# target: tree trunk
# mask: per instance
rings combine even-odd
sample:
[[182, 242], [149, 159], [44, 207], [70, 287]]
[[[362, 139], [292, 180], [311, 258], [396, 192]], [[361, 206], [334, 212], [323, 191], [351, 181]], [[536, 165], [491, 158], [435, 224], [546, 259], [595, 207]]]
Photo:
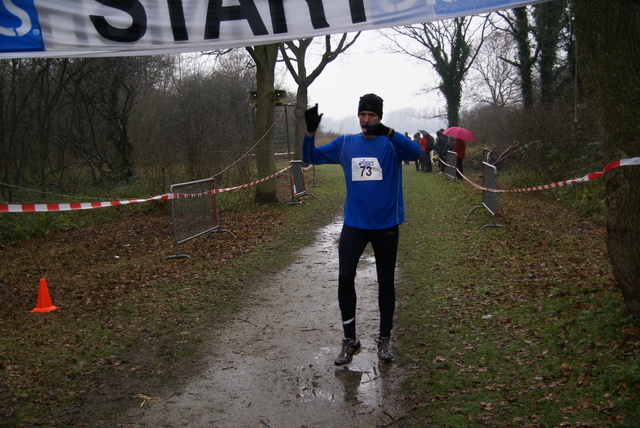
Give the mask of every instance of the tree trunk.
[[518, 70], [520, 77], [521, 91], [524, 109], [531, 109], [534, 104], [532, 70], [533, 62], [531, 56], [531, 48], [529, 38], [530, 27], [529, 25], [527, 7], [514, 9], [515, 18], [513, 35], [518, 46]]
[[539, 66], [540, 74], [540, 100], [542, 109], [551, 110], [555, 100], [554, 91], [557, 81], [555, 67], [557, 60], [558, 53], [559, 35], [563, 25], [562, 17], [565, 4], [562, 2], [556, 1], [540, 4], [534, 6], [536, 21], [537, 40], [540, 48]]
[[[254, 127], [254, 140], [259, 141], [256, 150], [257, 174], [260, 179], [276, 172], [273, 142], [272, 124], [274, 115], [275, 97], [274, 85], [275, 79], [275, 63], [277, 58], [278, 44], [270, 44], [247, 48], [256, 64], [257, 100], [256, 116]], [[257, 204], [265, 204], [278, 202], [276, 190], [276, 178], [257, 184], [255, 200]]]
[[443, 82], [440, 88], [441, 92], [444, 96], [446, 101], [446, 107], [448, 126], [459, 126], [460, 109], [462, 94], [462, 88], [461, 81], [459, 81], [457, 77], [452, 78], [450, 77], [443, 77]]
[[[637, 122], [640, 115], [640, 27], [640, 3], [636, 0], [575, 0], [575, 13], [578, 54], [578, 71], [581, 75], [589, 108], [594, 109], [598, 127], [596, 131], [603, 143], [603, 163], [640, 155], [640, 133]], [[630, 311], [636, 316], [640, 316], [640, 199], [637, 194], [640, 187], [640, 166], [627, 166], [612, 170], [603, 175], [606, 182], [607, 247], [615, 278]]]
[[294, 110], [295, 130], [294, 159], [298, 160], [302, 159], [302, 141], [306, 131], [306, 123], [304, 115], [307, 107], [308, 99], [308, 85], [304, 84], [299, 85], [296, 96], [296, 106]]
[[[436, 69], [442, 80], [440, 90], [445, 98], [448, 122], [448, 126], [459, 126], [460, 109], [462, 97], [462, 83], [475, 58], [475, 54], [472, 55], [471, 46], [469, 40], [467, 40], [467, 30], [469, 26], [469, 21], [464, 18], [455, 18], [452, 22], [452, 28], [444, 33], [435, 26], [429, 37], [433, 40], [448, 40], [450, 44], [450, 51], [449, 56], [442, 48], [445, 44], [440, 43], [432, 44], [429, 48], [434, 59], [440, 58], [435, 62], [441, 64]], [[438, 32], [442, 33], [439, 35], [433, 35]]]

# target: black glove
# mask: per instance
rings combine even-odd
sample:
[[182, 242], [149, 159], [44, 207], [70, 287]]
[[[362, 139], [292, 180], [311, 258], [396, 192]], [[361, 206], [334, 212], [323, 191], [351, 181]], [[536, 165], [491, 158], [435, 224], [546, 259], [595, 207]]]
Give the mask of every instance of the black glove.
[[377, 123], [371, 124], [367, 126], [365, 133], [365, 135], [380, 135], [385, 136], [389, 134], [390, 130], [390, 128], [386, 126], [379, 122]]
[[319, 125], [321, 120], [322, 114], [318, 115], [318, 107], [317, 103], [314, 107], [309, 109], [305, 111], [305, 119], [306, 123], [307, 131], [311, 133], [315, 133]]

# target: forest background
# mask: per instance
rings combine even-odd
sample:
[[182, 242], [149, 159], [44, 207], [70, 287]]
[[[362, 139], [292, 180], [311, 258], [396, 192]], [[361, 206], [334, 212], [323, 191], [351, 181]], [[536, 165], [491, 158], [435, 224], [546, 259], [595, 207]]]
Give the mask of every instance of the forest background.
[[[62, 59], [16, 59], [0, 61], [1, 180], [0, 195], [4, 203], [78, 202], [141, 197], [165, 193], [171, 184], [215, 176], [218, 188], [255, 181], [258, 141], [266, 134], [256, 134], [256, 62], [244, 49], [198, 55]], [[470, 145], [466, 164], [477, 167], [487, 157], [520, 186], [546, 183], [600, 170], [604, 166], [592, 110], [583, 101], [576, 66], [573, 5], [554, 1], [538, 6], [496, 13], [480, 18], [466, 18], [387, 30], [388, 50], [422, 59], [422, 66], [435, 68], [441, 80], [422, 90], [440, 92], [447, 102], [443, 111], [433, 113], [451, 126], [461, 125], [473, 130], [478, 142]], [[300, 146], [300, 111], [307, 107], [294, 102], [301, 88], [286, 88], [286, 95], [277, 99], [279, 107], [268, 125], [270, 130], [286, 115], [286, 132], [278, 136], [270, 135], [274, 152], [294, 151]], [[42, 233], [66, 217], [50, 213], [41, 216], [3, 215], [0, 241], [6, 242]], [[280, 46], [280, 53], [295, 67], [306, 61], [323, 67], [358, 40], [355, 34], [346, 42], [316, 40], [316, 50], [299, 57], [294, 44]], [[599, 181], [590, 187], [570, 187], [556, 196], [579, 208], [603, 215], [603, 184]], [[324, 142], [335, 136], [331, 129], [325, 129]], [[334, 48], [330, 59], [324, 48]], [[404, 46], [417, 46], [416, 50], [400, 49]]]

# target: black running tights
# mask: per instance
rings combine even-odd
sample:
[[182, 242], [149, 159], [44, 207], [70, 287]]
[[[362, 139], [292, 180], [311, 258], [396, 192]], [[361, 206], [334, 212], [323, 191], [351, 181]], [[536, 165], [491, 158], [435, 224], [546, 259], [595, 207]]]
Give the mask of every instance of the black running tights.
[[371, 242], [375, 257], [378, 286], [378, 302], [380, 314], [380, 337], [389, 337], [393, 324], [393, 319], [395, 307], [395, 271], [399, 234], [399, 227], [395, 226], [387, 229], [371, 230], [354, 228], [347, 226], [343, 226], [339, 243], [339, 260], [338, 297], [345, 338], [356, 338], [356, 324], [355, 319], [357, 298], [355, 287], [355, 281], [357, 266], [367, 244]]

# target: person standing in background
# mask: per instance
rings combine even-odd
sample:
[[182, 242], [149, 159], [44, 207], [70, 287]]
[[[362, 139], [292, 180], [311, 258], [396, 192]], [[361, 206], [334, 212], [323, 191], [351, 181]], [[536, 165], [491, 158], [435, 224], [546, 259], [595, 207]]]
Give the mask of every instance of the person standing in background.
[[421, 148], [420, 165], [420, 169], [418, 170], [424, 172], [426, 168], [425, 159], [426, 158], [427, 142], [426, 134], [422, 134], [422, 135], [419, 141], [419, 144]]
[[466, 146], [464, 139], [456, 139], [452, 151], [456, 152], [456, 169], [457, 167], [456, 175], [458, 179], [462, 179], [462, 174], [464, 173], [463, 168], [463, 161], [465, 156], [465, 152]]
[[[410, 138], [408, 132], [406, 132], [404, 133], [405, 137]], [[405, 165], [409, 165], [410, 163], [410, 161], [406, 160], [404, 162]]]
[[444, 135], [444, 129], [441, 129], [436, 132], [437, 137], [435, 146], [435, 150], [438, 157], [438, 162], [439, 170], [438, 174], [444, 173], [445, 167], [444, 161], [446, 160], [447, 144], [447, 136]]
[[[420, 141], [421, 137], [419, 132], [416, 132], [413, 137], [413, 141], [417, 143], [416, 144], [420, 145]], [[416, 171], [420, 171], [420, 158], [417, 158], [415, 162]]]
[[423, 165], [424, 172], [428, 173], [432, 172], [432, 163], [431, 154], [435, 146], [435, 142], [433, 137], [427, 132], [424, 136], [425, 136], [426, 140], [425, 153], [423, 153], [424, 157], [421, 161]]

